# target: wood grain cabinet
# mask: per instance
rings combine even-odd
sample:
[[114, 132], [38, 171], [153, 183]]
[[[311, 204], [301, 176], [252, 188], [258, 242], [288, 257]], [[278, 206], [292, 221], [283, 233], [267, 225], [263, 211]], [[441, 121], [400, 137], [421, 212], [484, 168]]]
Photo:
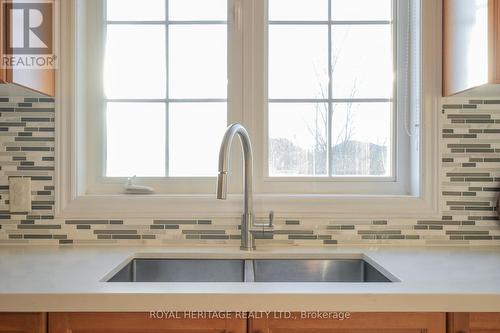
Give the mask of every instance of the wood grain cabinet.
[[45, 0], [39, 3], [24, 2], [20, 0], [0, 0], [0, 83], [14, 84], [48, 96], [55, 96], [55, 70], [56, 66], [55, 47], [55, 0]]
[[102, 333], [106, 332], [121, 333], [211, 333], [245, 333], [247, 328], [247, 323], [245, 319], [227, 318], [229, 319], [219, 318], [188, 318], [184, 316], [175, 319], [171, 316], [160, 318], [161, 317], [152, 318], [149, 313], [49, 313], [49, 328], [48, 333]]
[[352, 313], [348, 319], [340, 320], [331, 318], [317, 319], [315, 318], [311, 319], [303, 318], [303, 314], [299, 313], [295, 313], [292, 318], [285, 318], [273, 316], [269, 318], [257, 319], [252, 319], [249, 323], [249, 333], [346, 333], [350, 332], [363, 333], [381, 333], [385, 332], [396, 333], [442, 333], [446, 332], [446, 317], [444, 313]]
[[448, 315], [448, 333], [500, 333], [500, 313], [452, 313]]
[[443, 0], [443, 96], [449, 96], [473, 89], [480, 93], [496, 92], [500, 83], [500, 0]]
[[45, 333], [47, 324], [46, 318], [46, 314], [40, 313], [0, 313], [0, 333]]
[[172, 313], [154, 317], [146, 313], [0, 313], [0, 333], [102, 333], [106, 332], [123, 333], [283, 333], [408, 333], [500, 333], [500, 313], [351, 313], [341, 321], [335, 313], [298, 313], [263, 316], [247, 319], [231, 314], [225, 318], [221, 317], [203, 318], [188, 317]]

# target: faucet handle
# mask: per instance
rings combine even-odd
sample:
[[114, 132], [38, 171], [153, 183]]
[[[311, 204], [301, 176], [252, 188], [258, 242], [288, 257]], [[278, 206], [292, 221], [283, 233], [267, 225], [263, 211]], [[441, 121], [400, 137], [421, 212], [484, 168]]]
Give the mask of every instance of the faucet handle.
[[258, 228], [267, 229], [273, 229], [274, 227], [274, 213], [272, 210], [269, 214], [269, 216], [268, 221], [261, 223], [254, 222], [254, 227]]

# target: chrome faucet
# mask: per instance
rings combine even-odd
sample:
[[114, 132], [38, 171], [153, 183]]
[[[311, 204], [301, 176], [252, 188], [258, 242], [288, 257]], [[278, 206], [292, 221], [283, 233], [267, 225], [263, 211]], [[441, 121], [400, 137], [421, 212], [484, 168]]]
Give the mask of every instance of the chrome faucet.
[[229, 160], [231, 147], [234, 137], [238, 134], [242, 146], [244, 157], [244, 211], [241, 223], [241, 250], [250, 251], [255, 250], [255, 241], [253, 233], [254, 232], [273, 228], [273, 213], [270, 214], [269, 223], [257, 224], [254, 219], [253, 204], [253, 154], [250, 137], [245, 128], [240, 123], [236, 123], [229, 126], [227, 129], [222, 142], [219, 155], [219, 172], [217, 182], [217, 199], [226, 200], [227, 196], [227, 180], [229, 165]]

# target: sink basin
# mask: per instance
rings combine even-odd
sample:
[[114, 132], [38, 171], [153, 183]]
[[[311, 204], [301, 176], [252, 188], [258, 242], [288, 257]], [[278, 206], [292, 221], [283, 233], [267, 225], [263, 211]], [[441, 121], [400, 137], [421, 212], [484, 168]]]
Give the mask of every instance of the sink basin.
[[255, 282], [390, 282], [392, 281], [367, 262], [361, 259], [346, 260], [340, 259], [334, 259], [330, 260], [254, 260], [254, 272]]
[[133, 259], [107, 282], [244, 282], [244, 260], [205, 260], [201, 259], [187, 260], [165, 259]]
[[263, 282], [341, 282], [365, 283], [370, 282], [394, 282], [390, 278], [365, 260], [361, 259], [262, 259], [250, 260], [228, 259], [165, 259], [135, 258], [128, 262], [106, 281], [111, 282], [242, 282], [250, 283]]

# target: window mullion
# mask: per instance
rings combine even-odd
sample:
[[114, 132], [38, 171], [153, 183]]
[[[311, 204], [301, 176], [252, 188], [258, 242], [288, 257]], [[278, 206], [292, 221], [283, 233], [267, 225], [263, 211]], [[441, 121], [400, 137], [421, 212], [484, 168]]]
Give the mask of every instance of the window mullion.
[[[108, 166], [107, 157], [108, 151], [107, 145], [108, 141], [107, 132], [107, 107], [109, 102], [105, 93], [104, 88], [104, 80], [101, 80], [100, 93], [102, 97], [102, 103], [99, 105], [102, 107], [100, 116], [101, 124], [100, 132], [102, 136], [102, 143], [100, 153], [101, 162], [99, 164], [99, 168], [96, 174], [102, 177], [107, 177], [107, 171]], [[100, 41], [101, 51], [101, 56], [99, 59], [99, 64], [102, 71], [104, 73], [105, 61], [106, 47], [108, 28], [108, 19], [107, 4], [105, 1], [100, 8], [102, 11], [103, 24], [99, 26], [103, 29], [101, 37], [104, 38]]]
[[332, 6], [332, 0], [328, 0], [328, 81], [328, 103], [327, 126], [327, 161], [328, 177], [332, 177], [333, 172], [332, 157], [331, 159], [332, 149], [332, 114], [333, 110], [332, 101], [333, 96], [332, 91], [332, 77], [333, 73], [332, 62]]
[[169, 0], [165, 0], [165, 54], [166, 62], [165, 67], [166, 71], [165, 82], [165, 97], [166, 95], [165, 110], [166, 114], [165, 115], [165, 177], [169, 177], [170, 173], [169, 168], [170, 164], [169, 157], [169, 104], [170, 106], [169, 97], [169, 36]]

